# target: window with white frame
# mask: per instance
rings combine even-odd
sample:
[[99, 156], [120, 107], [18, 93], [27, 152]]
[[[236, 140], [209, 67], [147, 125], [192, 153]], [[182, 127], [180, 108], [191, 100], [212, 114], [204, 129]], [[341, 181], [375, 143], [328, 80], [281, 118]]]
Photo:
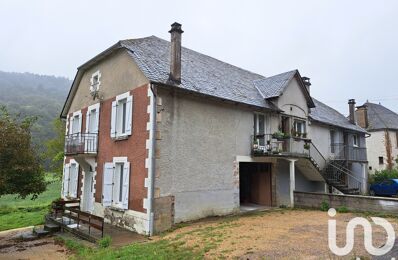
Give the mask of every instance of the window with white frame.
[[353, 135], [353, 145], [354, 147], [358, 147], [359, 145], [359, 140], [358, 135], [354, 134], [356, 135]]
[[69, 135], [73, 135], [76, 134], [81, 133], [82, 120], [82, 116], [81, 111], [78, 111], [73, 113], [72, 117], [70, 117], [69, 126]]
[[301, 137], [305, 137], [302, 135], [306, 134], [306, 122], [303, 120], [299, 120], [295, 119], [293, 125], [294, 132], [295, 136]]
[[94, 92], [99, 90], [100, 84], [101, 83], [100, 80], [101, 75], [100, 71], [96, 71], [96, 72], [92, 74], [92, 76], [90, 80], [90, 92]]
[[124, 209], [128, 209], [129, 191], [130, 164], [127, 160], [127, 157], [115, 157], [112, 163], [105, 163], [104, 167], [103, 182], [103, 191], [102, 200], [103, 206], [111, 206]]
[[266, 140], [265, 135], [268, 131], [267, 132], [267, 128], [269, 125], [269, 121], [268, 117], [264, 114], [256, 113], [254, 113], [254, 133], [256, 137], [256, 139], [259, 145], [264, 146]]
[[72, 160], [71, 159], [70, 163], [64, 165], [63, 174], [63, 179], [62, 196], [65, 198], [77, 198], [78, 177], [79, 169], [79, 165], [76, 161]]
[[86, 133], [98, 133], [99, 122], [100, 104], [98, 103], [91, 106], [89, 106], [86, 115]]
[[133, 100], [133, 96], [128, 92], [124, 93], [124, 94], [117, 96], [115, 101], [112, 102], [111, 123], [111, 137], [114, 138], [126, 137], [132, 133], [132, 116]]

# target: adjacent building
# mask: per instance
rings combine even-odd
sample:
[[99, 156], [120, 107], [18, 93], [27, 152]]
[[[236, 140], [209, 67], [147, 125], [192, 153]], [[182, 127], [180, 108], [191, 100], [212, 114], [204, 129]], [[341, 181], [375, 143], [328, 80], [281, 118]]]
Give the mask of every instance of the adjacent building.
[[[338, 191], [343, 193], [356, 194], [366, 192], [367, 168], [365, 130], [335, 110], [310, 96], [310, 79], [302, 77], [297, 69], [270, 77], [264, 77], [181, 46], [182, 29], [180, 24], [173, 23], [170, 42], [154, 36], [130, 40], [122, 40], [79, 67], [61, 115], [66, 121], [65, 159], [62, 195], [66, 199], [81, 198], [81, 210], [103, 217], [109, 223], [142, 233], [151, 235], [169, 228], [176, 223], [216, 215], [226, 215], [251, 207], [294, 206], [294, 190], [318, 192]], [[354, 119], [354, 103], [351, 99], [349, 107]]]
[[369, 138], [366, 139], [366, 145], [372, 148], [367, 150], [367, 155], [369, 162], [369, 173], [386, 169], [391, 169], [396, 166], [398, 157], [398, 114], [379, 104], [367, 102], [357, 108], [356, 113], [358, 124], [365, 129], [371, 134]]

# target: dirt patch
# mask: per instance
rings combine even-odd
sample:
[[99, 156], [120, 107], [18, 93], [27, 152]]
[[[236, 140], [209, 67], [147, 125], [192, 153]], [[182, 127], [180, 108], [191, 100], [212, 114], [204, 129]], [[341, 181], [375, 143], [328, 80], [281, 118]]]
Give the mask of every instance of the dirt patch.
[[[163, 237], [176, 243], [198, 250], [202, 250], [206, 258], [234, 258], [249, 259], [282, 258], [316, 259], [323, 258], [335, 258], [328, 247], [328, 221], [329, 217], [326, 212], [299, 210], [283, 210], [263, 213], [251, 216], [226, 218], [195, 223], [189, 226], [181, 228]], [[348, 221], [357, 215], [349, 213], [342, 214], [338, 213], [335, 218], [337, 222], [337, 240], [339, 246], [345, 246], [345, 228]], [[358, 227], [355, 231], [355, 240], [354, 249], [350, 257], [357, 256], [370, 256], [366, 251], [363, 244], [363, 229]], [[382, 246], [386, 240], [386, 234], [383, 228], [373, 224], [373, 246]], [[397, 227], [397, 219], [389, 219], [396, 230]]]
[[0, 235], [0, 259], [28, 259], [32, 260], [39, 259], [67, 259], [68, 257], [65, 250], [62, 246], [55, 243], [53, 238], [49, 237], [36, 240], [28, 241], [22, 241], [19, 237], [22, 233], [27, 231], [25, 230], [18, 230], [5, 233]]

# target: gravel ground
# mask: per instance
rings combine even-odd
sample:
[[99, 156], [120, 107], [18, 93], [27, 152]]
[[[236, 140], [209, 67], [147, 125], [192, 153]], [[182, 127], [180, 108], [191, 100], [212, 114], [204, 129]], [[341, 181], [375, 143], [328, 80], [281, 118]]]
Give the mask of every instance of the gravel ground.
[[[164, 237], [193, 248], [204, 248], [207, 258], [276, 259], [331, 259], [338, 258], [328, 249], [328, 212], [303, 210], [280, 210], [261, 213], [252, 216], [234, 217], [223, 219], [221, 218], [198, 222], [179, 229]], [[349, 220], [359, 215], [348, 213], [337, 213], [336, 217], [337, 223], [337, 246], [345, 246], [345, 228]], [[363, 245], [363, 229], [358, 227], [355, 231], [355, 244], [351, 255], [346, 258], [351, 259], [356, 256], [370, 258]], [[373, 225], [373, 246], [380, 246], [384, 245], [386, 233], [381, 227]], [[397, 231], [397, 219], [388, 219]]]

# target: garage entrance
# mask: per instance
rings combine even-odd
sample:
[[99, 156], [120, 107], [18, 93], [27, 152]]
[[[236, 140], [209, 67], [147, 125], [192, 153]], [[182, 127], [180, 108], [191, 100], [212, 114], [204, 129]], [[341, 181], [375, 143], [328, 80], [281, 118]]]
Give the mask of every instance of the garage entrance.
[[272, 188], [271, 167], [271, 163], [253, 163], [243, 162], [239, 164], [240, 196], [240, 206], [249, 205], [272, 206]]

